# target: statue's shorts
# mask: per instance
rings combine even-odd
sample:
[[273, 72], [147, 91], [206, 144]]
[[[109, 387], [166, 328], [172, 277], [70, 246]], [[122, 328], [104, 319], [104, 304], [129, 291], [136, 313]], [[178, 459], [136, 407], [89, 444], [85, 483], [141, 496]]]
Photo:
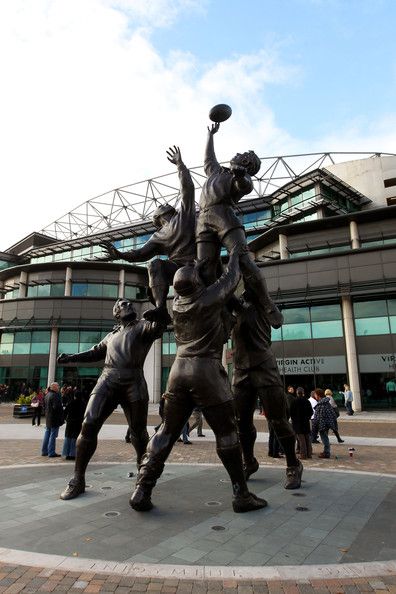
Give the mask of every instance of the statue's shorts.
[[235, 213], [233, 207], [225, 204], [218, 204], [213, 206], [201, 209], [198, 216], [196, 231], [196, 242], [213, 242], [222, 241], [226, 234], [234, 229], [239, 228], [243, 229], [243, 225]]
[[166, 393], [166, 398], [170, 400], [191, 400], [194, 406], [198, 406], [204, 408], [224, 403], [232, 400], [233, 398], [229, 381], [227, 374], [220, 360], [211, 358], [197, 357], [189, 357], [184, 358], [180, 357], [175, 359], [170, 372]]

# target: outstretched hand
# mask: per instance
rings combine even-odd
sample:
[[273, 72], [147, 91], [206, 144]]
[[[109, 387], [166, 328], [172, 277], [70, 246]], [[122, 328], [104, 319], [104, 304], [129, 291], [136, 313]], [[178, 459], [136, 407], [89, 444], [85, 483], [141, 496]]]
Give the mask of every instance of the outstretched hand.
[[168, 160], [172, 163], [178, 166], [181, 162], [182, 164], [182, 159], [181, 155], [180, 148], [174, 145], [173, 147], [169, 147], [169, 148], [166, 152]]
[[207, 127], [207, 128], [210, 135], [213, 135], [218, 132], [220, 125], [220, 123], [218, 122], [212, 124], [210, 124], [212, 125]]
[[106, 254], [104, 258], [99, 258], [103, 260], [105, 259], [108, 260], [115, 260], [120, 258], [120, 255], [118, 251], [113, 245], [110, 241], [103, 241], [103, 242], [99, 244], [105, 252]]

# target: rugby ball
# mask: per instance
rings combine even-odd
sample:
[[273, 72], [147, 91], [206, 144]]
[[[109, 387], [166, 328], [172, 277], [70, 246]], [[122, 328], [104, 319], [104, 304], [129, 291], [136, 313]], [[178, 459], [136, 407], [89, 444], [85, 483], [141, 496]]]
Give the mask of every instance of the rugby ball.
[[210, 120], [216, 123], [220, 123], [225, 121], [230, 118], [231, 114], [232, 114], [232, 110], [230, 106], [226, 104], [218, 104], [211, 108], [209, 112], [209, 116]]

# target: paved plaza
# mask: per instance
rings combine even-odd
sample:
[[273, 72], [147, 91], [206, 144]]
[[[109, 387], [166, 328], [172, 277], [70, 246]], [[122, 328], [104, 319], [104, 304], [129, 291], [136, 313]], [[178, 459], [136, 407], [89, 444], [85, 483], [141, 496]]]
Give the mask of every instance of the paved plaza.
[[[9, 418], [3, 405], [0, 412], [0, 592], [72, 591], [77, 592], [192, 592], [199, 594], [204, 592], [298, 594], [383, 591], [396, 592], [396, 475], [393, 465], [396, 442], [388, 428], [396, 426], [392, 414], [377, 423], [377, 435], [348, 435], [347, 424], [344, 430], [345, 444], [333, 445], [333, 460], [320, 462], [316, 456], [306, 464], [302, 489], [298, 491], [283, 490], [285, 462], [281, 460], [274, 461], [266, 456], [266, 432], [259, 431], [258, 451], [261, 467], [248, 484], [254, 492], [268, 501], [268, 508], [247, 514], [234, 514], [231, 505], [231, 486], [225, 471], [217, 461], [212, 434], [205, 428], [205, 439], [193, 439], [193, 446], [177, 445], [153, 494], [154, 510], [145, 514], [132, 511], [127, 502], [134, 485], [136, 466], [129, 446], [123, 442], [124, 423], [111, 422], [104, 427], [98, 452], [88, 470], [86, 493], [73, 501], [60, 501], [59, 494], [72, 474], [73, 463], [43, 459], [39, 454], [42, 429]], [[355, 426], [363, 426], [359, 415], [354, 415]], [[371, 431], [375, 422], [366, 418]], [[351, 457], [349, 447], [356, 447]]]

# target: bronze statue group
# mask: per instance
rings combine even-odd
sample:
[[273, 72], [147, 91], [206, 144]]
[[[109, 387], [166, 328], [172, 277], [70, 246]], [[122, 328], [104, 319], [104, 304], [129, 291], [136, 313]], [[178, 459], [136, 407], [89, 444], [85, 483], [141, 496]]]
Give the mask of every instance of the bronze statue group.
[[[71, 355], [59, 354], [58, 363], [104, 361], [103, 371], [90, 396], [76, 450], [75, 473], [60, 498], [73, 499], [85, 491], [85, 471], [97, 445], [97, 436], [104, 422], [119, 404], [124, 410], [137, 456], [138, 474], [135, 488], [129, 503], [135, 511], [149, 511], [153, 506], [151, 499], [152, 491], [164, 468], [165, 462], [194, 408], [199, 407], [216, 437], [216, 450], [231, 480], [233, 494], [232, 505], [235, 512], [247, 512], [265, 507], [268, 503], [248, 490], [247, 480], [260, 467], [253, 453], [256, 436], [253, 415], [258, 398], [285, 453], [287, 463], [285, 489], [300, 488], [303, 468], [295, 453], [295, 435], [289, 422], [283, 386], [271, 345], [271, 327], [279, 328], [283, 320], [282, 315], [269, 296], [266, 283], [247, 246], [243, 225], [235, 213], [235, 206], [241, 198], [252, 191], [252, 176], [258, 173], [261, 161], [253, 151], [234, 155], [228, 168], [220, 165], [215, 155], [213, 138], [219, 128], [219, 122], [209, 126], [204, 165], [207, 178], [202, 188], [197, 221], [195, 212], [194, 185], [177, 146], [167, 150], [168, 159], [178, 168], [181, 201], [178, 211], [169, 205], [159, 206], [154, 214], [155, 232], [142, 248], [121, 253], [109, 243], [102, 244], [107, 253], [106, 260], [123, 259], [130, 262], [144, 261], [159, 255], [166, 255], [168, 259], [154, 259], [149, 264], [149, 287], [154, 308], [144, 313], [139, 321], [132, 303], [126, 299], [118, 299], [112, 312], [118, 323], [115, 329], [89, 351]], [[176, 358], [171, 368], [164, 398], [163, 423], [149, 441], [147, 430], [148, 394], [142, 365], [154, 340], [160, 337], [171, 320], [166, 305], [167, 293], [172, 283], [175, 294], [172, 307], [172, 320], [177, 347]], [[222, 362], [223, 346], [232, 333], [235, 352], [232, 388]], [[227, 267], [223, 270], [220, 258], [221, 247], [227, 248], [229, 256]], [[242, 277], [244, 286], [242, 299], [233, 295]]]

